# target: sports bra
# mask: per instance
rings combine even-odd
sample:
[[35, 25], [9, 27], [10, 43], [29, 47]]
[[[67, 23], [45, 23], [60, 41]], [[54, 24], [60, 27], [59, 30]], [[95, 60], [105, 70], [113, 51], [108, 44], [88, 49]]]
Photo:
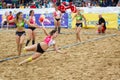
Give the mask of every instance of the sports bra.
[[35, 24], [35, 17], [33, 16], [34, 17], [30, 16], [29, 19], [29, 20], [31, 24]]
[[55, 17], [58, 16], [60, 17], [61, 16], [61, 12], [59, 11], [55, 11], [54, 14]]
[[77, 15], [76, 18], [76, 20], [82, 20], [82, 15]]
[[49, 46], [51, 46], [55, 44], [55, 42], [56, 41], [52, 40], [51, 36], [47, 36], [44, 40], [45, 43]]
[[20, 27], [24, 27], [25, 24], [24, 19], [22, 22], [18, 22], [17, 21], [16, 26], [20, 28]]

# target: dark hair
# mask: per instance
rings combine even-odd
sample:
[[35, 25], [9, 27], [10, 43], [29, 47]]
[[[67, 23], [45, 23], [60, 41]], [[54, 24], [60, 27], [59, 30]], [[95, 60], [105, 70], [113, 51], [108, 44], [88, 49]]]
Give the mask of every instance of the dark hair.
[[16, 21], [18, 21], [20, 13], [21, 15], [22, 13], [23, 12], [18, 12], [16, 15]]
[[57, 32], [57, 30], [53, 30], [49, 33], [52, 37], [53, 34]]
[[12, 11], [8, 12], [11, 13], [12, 13]]
[[29, 15], [30, 17], [31, 15], [34, 10], [30, 10]]

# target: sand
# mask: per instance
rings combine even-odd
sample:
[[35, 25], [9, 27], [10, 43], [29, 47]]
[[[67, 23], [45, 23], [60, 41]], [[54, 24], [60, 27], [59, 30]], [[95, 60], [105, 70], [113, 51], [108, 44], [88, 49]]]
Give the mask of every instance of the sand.
[[[29, 63], [27, 63], [21, 66], [18, 65], [18, 63], [25, 59], [29, 57], [30, 56], [23, 57], [16, 59], [11, 60], [0, 63], [0, 80], [120, 80], [120, 36], [113, 36], [115, 37], [110, 37], [106, 38], [96, 41], [68, 48], [64, 49], [61, 50], [67, 52], [67, 54], [60, 54], [53, 51], [47, 52], [40, 57], [36, 60]], [[8, 30], [4, 30], [0, 31], [0, 59], [2, 59], [8, 57], [15, 56], [17, 55], [15, 39], [15, 30], [11, 30], [7, 31]], [[75, 41], [75, 34], [66, 35], [62, 34], [61, 34], [57, 37], [56, 41], [58, 46], [62, 46], [76, 42]], [[81, 33], [82, 42], [83, 41], [87, 41], [85, 40], [92, 39], [98, 37], [105, 36], [103, 35], [99, 35], [95, 34], [95, 29], [83, 29]], [[45, 35], [42, 33], [41, 32], [43, 31], [38, 29], [36, 30], [37, 34], [36, 39], [36, 43], [42, 41]], [[107, 30], [106, 35], [109, 34], [120, 34], [120, 31], [114, 30]], [[74, 32], [74, 29], [62, 29], [62, 32]], [[49, 33], [49, 31], [52, 29], [47, 29]], [[84, 34], [86, 33], [93, 33], [91, 34]], [[25, 43], [27, 39], [27, 35], [26, 38]], [[31, 41], [30, 44], [28, 45], [31, 45]]]

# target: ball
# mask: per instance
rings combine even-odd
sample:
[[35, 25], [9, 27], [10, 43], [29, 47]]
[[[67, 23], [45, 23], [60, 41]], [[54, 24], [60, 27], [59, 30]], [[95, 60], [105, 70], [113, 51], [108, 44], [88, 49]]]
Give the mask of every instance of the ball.
[[45, 16], [43, 15], [41, 15], [39, 19], [40, 22], [43, 22], [45, 20]]

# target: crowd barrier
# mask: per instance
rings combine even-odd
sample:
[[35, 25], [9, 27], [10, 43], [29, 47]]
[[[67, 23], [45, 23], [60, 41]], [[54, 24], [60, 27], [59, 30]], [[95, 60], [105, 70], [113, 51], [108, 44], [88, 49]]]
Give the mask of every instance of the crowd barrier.
[[[98, 17], [99, 14], [102, 14], [106, 21], [107, 28], [118, 29], [120, 29], [120, 8], [118, 7], [94, 7], [90, 8], [86, 7], [79, 7], [81, 10], [82, 14], [86, 17], [87, 23], [87, 28], [95, 28], [96, 23], [97, 23], [99, 18]], [[40, 14], [41, 15], [45, 15], [45, 17], [52, 23], [49, 23], [45, 22], [44, 24], [46, 27], [53, 28], [54, 26], [53, 12], [56, 10], [53, 8], [42, 8], [44, 9], [32, 9], [32, 10], [36, 11], [35, 12], [36, 23], [39, 25], [41, 25], [39, 21]], [[67, 10], [66, 13], [62, 14], [61, 27], [68, 28], [75, 28], [75, 21], [76, 23], [75, 18], [73, 21], [72, 18], [74, 15], [74, 13], [71, 13], [70, 10]], [[0, 11], [0, 24], [4, 18], [6, 12], [12, 11], [14, 18], [16, 15], [16, 13], [20, 11], [21, 12], [23, 12], [24, 16], [24, 17], [27, 21], [29, 17], [29, 12], [31, 9], [2, 9]]]

